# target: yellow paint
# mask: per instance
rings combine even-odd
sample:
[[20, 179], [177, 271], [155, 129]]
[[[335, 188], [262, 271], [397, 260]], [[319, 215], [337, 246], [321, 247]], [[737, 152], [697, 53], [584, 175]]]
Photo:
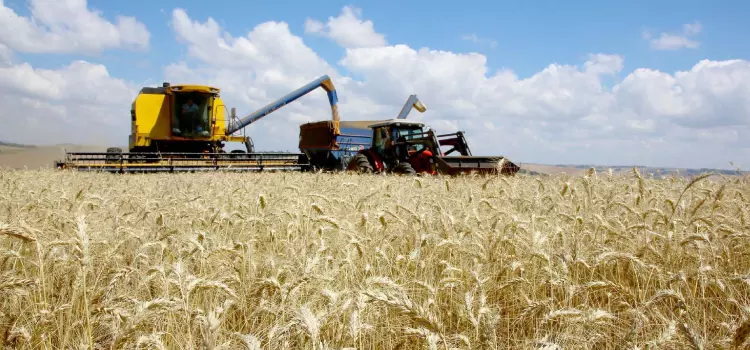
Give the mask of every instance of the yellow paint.
[[[162, 93], [148, 93], [140, 92], [132, 104], [132, 108], [135, 112], [135, 120], [131, 120], [131, 133], [129, 141], [129, 148], [150, 146], [152, 140], [174, 141], [179, 140], [195, 140], [237, 142], [244, 142], [247, 138], [240, 136], [227, 136], [225, 132], [228, 119], [228, 110], [223, 101], [218, 95], [219, 89], [210, 86], [198, 85], [172, 85]], [[211, 133], [209, 137], [188, 137], [174, 136], [170, 133], [173, 127], [174, 103], [175, 93], [179, 94], [181, 92], [195, 92], [213, 95], [213, 101], [209, 103], [210, 112], [209, 117], [209, 129]]]
[[100, 163], [75, 163], [75, 167], [108, 168], [114, 167], [131, 168], [135, 167], [140, 168], [172, 166], [176, 168], [182, 167], [201, 166], [209, 166], [216, 165], [224, 167], [231, 166], [255, 166], [260, 165], [267, 166], [290, 165], [298, 164], [296, 159], [283, 160], [265, 159], [261, 161], [217, 160], [210, 160], [192, 159], [188, 161], [170, 162], [168, 158], [163, 160], [152, 163], [125, 163], [121, 164], [117, 163], [112, 164]]

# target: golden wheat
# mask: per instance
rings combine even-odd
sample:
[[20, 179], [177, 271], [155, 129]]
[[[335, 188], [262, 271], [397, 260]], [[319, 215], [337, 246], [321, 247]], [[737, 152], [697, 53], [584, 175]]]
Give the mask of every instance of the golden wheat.
[[117, 175], [37, 171], [0, 171], [0, 342], [5, 348], [79, 348], [336, 349], [556, 349], [737, 348], [747, 347], [750, 322], [750, 180], [739, 177], [653, 178], [635, 171], [621, 176], [589, 170], [584, 176], [504, 177], [411, 177], [338, 174], [192, 174]]

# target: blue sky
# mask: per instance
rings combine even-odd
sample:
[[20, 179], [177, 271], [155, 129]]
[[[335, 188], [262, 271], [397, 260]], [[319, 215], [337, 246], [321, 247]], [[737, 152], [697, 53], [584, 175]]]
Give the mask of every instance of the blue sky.
[[[144, 85], [159, 85], [163, 80], [219, 85], [227, 102], [244, 115], [323, 73], [335, 75], [343, 118], [366, 120], [397, 112], [408, 95], [417, 93], [428, 108], [428, 113], [408, 117], [425, 120], [441, 131], [465, 130], [475, 154], [505, 154], [521, 162], [625, 164], [722, 167], [750, 158], [750, 46], [743, 43], [750, 33], [745, 14], [750, 12], [750, 2], [662, 1], [530, 1], [524, 2], [328, 1], [323, 4], [299, 1], [234, 2], [178, 1], [120, 1], [88, 0], [82, 8], [76, 0], [0, 0], [0, 81], [0, 103], [20, 105], [26, 112], [25, 119], [2, 113], [0, 117], [9, 127], [0, 131], [0, 140], [19, 142], [122, 144], [130, 130], [127, 112], [134, 93]], [[294, 151], [299, 123], [329, 115], [323, 93], [303, 98], [248, 128], [257, 145]], [[95, 11], [107, 21], [115, 24], [118, 16], [132, 16], [148, 30], [148, 50], [126, 48], [126, 44], [145, 44], [143, 33], [131, 33], [102, 21], [89, 25], [79, 19], [92, 18], [90, 11]], [[89, 34], [86, 46], [101, 49], [97, 55], [84, 52], [82, 47], [67, 51], [65, 44]], [[305, 31], [308, 20], [316, 20], [323, 31]], [[262, 25], [270, 21], [286, 22], [288, 29]], [[32, 14], [31, 3], [48, 10]]]
[[[741, 44], [750, 33], [745, 14], [750, 13], [750, 1], [724, 1], [719, 4], [703, 1], [550, 1], [468, 1], [436, 3], [432, 1], [328, 1], [324, 3], [300, 1], [276, 1], [254, 2], [233, 1], [211, 2], [194, 0], [176, 1], [124, 1], [88, 0], [89, 8], [99, 10], [105, 18], [113, 21], [116, 15], [134, 16], [146, 25], [152, 36], [149, 52], [108, 51], [90, 59], [105, 64], [113, 75], [127, 77], [136, 81], [145, 81], [161, 75], [164, 67], [174, 60], [187, 58], [185, 49], [176, 42], [174, 33], [169, 25], [172, 8], [184, 8], [193, 19], [202, 21], [211, 16], [226, 30], [236, 36], [244, 35], [259, 23], [266, 21], [286, 21], [294, 34], [304, 35], [304, 20], [310, 17], [322, 20], [337, 14], [344, 5], [351, 5], [362, 9], [366, 18], [374, 21], [376, 30], [385, 34], [390, 44], [404, 43], [416, 48], [420, 47], [457, 52], [480, 52], [486, 54], [490, 69], [511, 68], [521, 77], [527, 77], [552, 63], [579, 64], [587, 52], [619, 53], [626, 56], [621, 76], [638, 67], [648, 67], [669, 72], [688, 69], [700, 59], [724, 60], [750, 57], [750, 45]], [[700, 21], [704, 29], [695, 37], [702, 43], [698, 49], [685, 51], [653, 51], [642, 37], [642, 31], [663, 32], [678, 31], [682, 24]], [[324, 38], [305, 37], [305, 42], [329, 62], [337, 62], [344, 50]], [[43, 55], [26, 54], [18, 56], [39, 67], [56, 68], [67, 63], [77, 55]], [[22, 15], [30, 15], [25, 0], [6, 0], [6, 5]], [[483, 41], [478, 43], [463, 38], [473, 34]], [[489, 44], [490, 40], [497, 43], [493, 49]]]

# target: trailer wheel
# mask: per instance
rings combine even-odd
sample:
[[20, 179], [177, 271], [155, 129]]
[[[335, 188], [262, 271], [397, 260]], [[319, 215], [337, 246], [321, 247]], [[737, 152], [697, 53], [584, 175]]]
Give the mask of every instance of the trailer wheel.
[[401, 162], [394, 166], [394, 167], [392, 171], [395, 173], [399, 174], [408, 175], [414, 175], [417, 173], [416, 172], [412, 166], [407, 162]]
[[356, 171], [360, 173], [373, 173], [373, 168], [368, 159], [364, 154], [357, 154], [351, 158], [348, 164], [347, 169], [348, 170]]
[[105, 157], [105, 163], [110, 164], [114, 163], [118, 163], [122, 152], [122, 149], [117, 147], [111, 147], [106, 150], [107, 155]]

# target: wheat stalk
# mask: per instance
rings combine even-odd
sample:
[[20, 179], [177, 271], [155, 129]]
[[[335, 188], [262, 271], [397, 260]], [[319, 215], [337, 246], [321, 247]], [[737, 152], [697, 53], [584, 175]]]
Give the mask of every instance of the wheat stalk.
[[0, 172], [0, 342], [4, 347], [117, 348], [314, 348], [318, 349], [379, 348], [528, 348], [538, 341], [549, 348], [742, 347], [748, 342], [750, 312], [747, 233], [750, 228], [750, 178], [728, 176], [712, 182], [705, 176], [683, 181], [679, 176], [655, 178], [636, 169], [630, 174], [616, 172], [541, 176], [433, 176], [413, 178], [343, 174], [164, 174], [116, 176], [108, 174], [32, 171]]

